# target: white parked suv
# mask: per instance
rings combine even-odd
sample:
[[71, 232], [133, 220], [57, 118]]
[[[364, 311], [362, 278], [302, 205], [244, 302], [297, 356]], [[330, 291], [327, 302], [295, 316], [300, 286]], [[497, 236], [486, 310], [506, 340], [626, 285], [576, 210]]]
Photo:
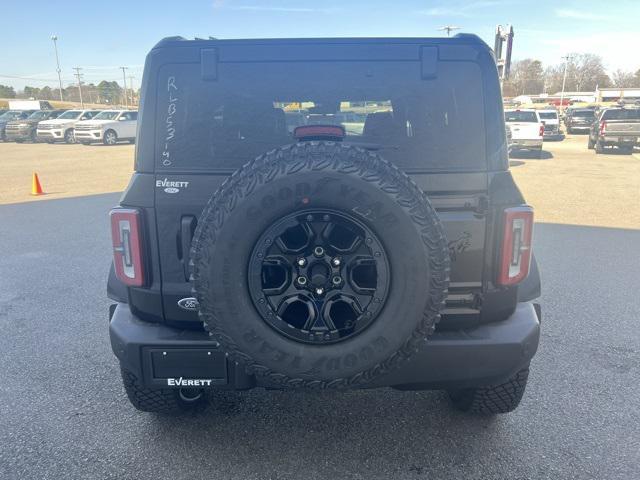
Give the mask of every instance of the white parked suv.
[[514, 110], [505, 110], [505, 122], [512, 134], [512, 146], [511, 151], [524, 150], [532, 150], [541, 152], [543, 143], [544, 130], [544, 126], [537, 111], [533, 109], [518, 109]]
[[135, 141], [138, 111], [122, 110], [106, 110], [101, 112], [89, 121], [79, 122], [76, 126], [75, 133], [77, 141], [85, 145], [89, 145], [90, 143], [101, 142], [107, 145], [113, 145], [122, 140], [127, 140], [132, 143]]
[[81, 121], [93, 119], [100, 111], [98, 110], [68, 110], [56, 118], [49, 120], [39, 122], [36, 131], [38, 140], [50, 143], [60, 140], [70, 144], [76, 141], [74, 133], [76, 124]]

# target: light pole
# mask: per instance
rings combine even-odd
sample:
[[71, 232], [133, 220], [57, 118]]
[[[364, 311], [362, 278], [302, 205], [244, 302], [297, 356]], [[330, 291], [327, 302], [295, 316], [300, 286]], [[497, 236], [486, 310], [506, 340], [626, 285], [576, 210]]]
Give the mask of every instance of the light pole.
[[61, 76], [61, 72], [57, 48], [57, 39], [58, 39], [57, 35], [53, 35], [52, 34], [51, 39], [53, 41], [57, 67], [57, 72], [59, 81], [59, 85], [60, 101], [63, 101], [62, 85]]
[[125, 66], [121, 67], [123, 73], [124, 91], [125, 108], [128, 108], [127, 90], [126, 77], [126, 69], [129, 67], [123, 67]]
[[560, 103], [560, 108], [562, 109], [564, 105], [563, 104], [565, 85], [566, 81], [567, 71], [568, 62], [571, 58], [571, 56], [569, 55], [567, 55], [561, 58], [565, 59], [565, 62], [563, 78]]

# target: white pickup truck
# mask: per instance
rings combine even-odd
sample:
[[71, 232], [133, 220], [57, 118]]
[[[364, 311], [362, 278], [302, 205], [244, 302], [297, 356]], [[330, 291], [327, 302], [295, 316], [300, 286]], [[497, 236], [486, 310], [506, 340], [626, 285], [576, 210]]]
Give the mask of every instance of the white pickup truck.
[[505, 110], [505, 123], [510, 130], [512, 135], [512, 151], [523, 150], [532, 150], [540, 152], [542, 150], [544, 131], [544, 126], [537, 111], [532, 109], [519, 109], [515, 110]]
[[75, 129], [75, 136], [77, 141], [85, 145], [98, 142], [102, 142], [106, 145], [114, 145], [119, 141], [126, 140], [132, 143], [135, 141], [138, 111], [122, 110], [106, 110], [101, 112], [89, 121], [77, 122]]

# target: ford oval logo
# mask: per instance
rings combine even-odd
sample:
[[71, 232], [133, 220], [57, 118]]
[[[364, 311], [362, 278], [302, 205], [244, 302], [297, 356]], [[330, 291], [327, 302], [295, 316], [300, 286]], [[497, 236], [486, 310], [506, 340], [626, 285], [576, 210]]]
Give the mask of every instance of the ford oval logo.
[[197, 299], [193, 297], [186, 297], [188, 298], [183, 298], [177, 302], [178, 306], [184, 310], [193, 311], [197, 310], [199, 305]]
[[174, 187], [168, 187], [163, 190], [167, 193], [171, 193], [171, 194], [179, 192], [179, 189]]

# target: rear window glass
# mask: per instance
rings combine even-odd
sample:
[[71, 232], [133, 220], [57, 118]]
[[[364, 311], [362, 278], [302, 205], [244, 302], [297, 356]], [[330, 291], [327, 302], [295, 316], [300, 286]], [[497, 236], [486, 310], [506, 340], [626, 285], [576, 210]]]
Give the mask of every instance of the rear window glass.
[[519, 111], [514, 111], [510, 112], [505, 112], [505, 122], [538, 122], [538, 118], [535, 112]]
[[572, 111], [571, 116], [578, 117], [585, 117], [589, 118], [590, 117], [594, 117], [594, 111], [592, 110], [577, 110], [573, 112]]
[[406, 169], [456, 169], [477, 170], [486, 169], [483, 90], [480, 69], [476, 64], [464, 62], [440, 62], [437, 79], [421, 80], [420, 62], [403, 61], [387, 62], [382, 61], [328, 62], [253, 62], [219, 63], [217, 81], [202, 81], [200, 65], [165, 65], [160, 70], [156, 125], [156, 167], [160, 170], [236, 169], [263, 153], [280, 146], [297, 142], [292, 133], [296, 127], [306, 125], [341, 125], [345, 130], [344, 142], [379, 151], [382, 156]]
[[606, 110], [603, 114], [602, 120], [640, 120], [640, 109], [617, 109], [613, 110]]
[[539, 114], [540, 118], [545, 120], [550, 119], [558, 119], [558, 117], [557, 112], [539, 112]]

